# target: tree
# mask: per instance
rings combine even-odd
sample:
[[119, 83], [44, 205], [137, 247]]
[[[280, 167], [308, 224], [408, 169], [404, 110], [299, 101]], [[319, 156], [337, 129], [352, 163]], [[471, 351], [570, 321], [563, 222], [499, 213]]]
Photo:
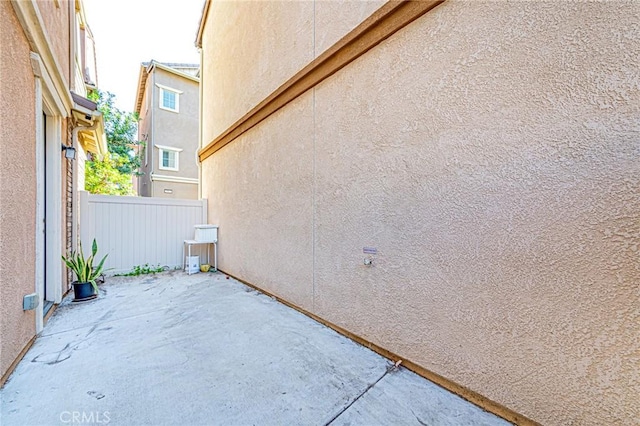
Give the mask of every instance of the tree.
[[85, 189], [91, 193], [95, 194], [116, 195], [134, 195], [132, 185], [131, 174], [122, 173], [119, 168], [122, 167], [123, 157], [115, 155], [115, 159], [110, 156], [101, 159], [97, 158], [86, 163], [85, 180]]
[[114, 106], [115, 95], [109, 92], [94, 90], [89, 93], [88, 98], [97, 103], [98, 109], [103, 116], [108, 152], [107, 157], [101, 159], [97, 158], [87, 162], [85, 177], [85, 188], [92, 193], [118, 195], [133, 195], [131, 180], [132, 175], [136, 174], [140, 164], [140, 155], [136, 152], [143, 151], [136, 148], [143, 144], [137, 140], [137, 114], [123, 111]]

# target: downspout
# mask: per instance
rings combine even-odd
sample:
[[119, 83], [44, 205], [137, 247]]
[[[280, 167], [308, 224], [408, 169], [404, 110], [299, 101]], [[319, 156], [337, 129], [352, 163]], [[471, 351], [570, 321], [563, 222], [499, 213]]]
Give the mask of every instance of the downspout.
[[[78, 193], [78, 163], [77, 158], [73, 165], [73, 177], [74, 175], [72, 186], [72, 249], [77, 252], [78, 244], [78, 237], [79, 211], [78, 204], [79, 200]], [[79, 153], [78, 146], [79, 148], [78, 139], [78, 133], [82, 131], [87, 131], [96, 130], [99, 125], [99, 121], [95, 120], [91, 126], [75, 126], [72, 130], [72, 146], [76, 149], [76, 153]], [[93, 112], [91, 117], [94, 119], [101, 114]]]

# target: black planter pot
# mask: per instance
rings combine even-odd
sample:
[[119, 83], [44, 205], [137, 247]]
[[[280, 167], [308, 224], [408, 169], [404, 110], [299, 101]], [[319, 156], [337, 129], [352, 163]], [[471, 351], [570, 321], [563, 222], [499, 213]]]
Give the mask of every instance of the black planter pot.
[[89, 282], [76, 282], [72, 282], [74, 290], [74, 301], [80, 301], [89, 300], [97, 297], [97, 294], [96, 294], [92, 284]]

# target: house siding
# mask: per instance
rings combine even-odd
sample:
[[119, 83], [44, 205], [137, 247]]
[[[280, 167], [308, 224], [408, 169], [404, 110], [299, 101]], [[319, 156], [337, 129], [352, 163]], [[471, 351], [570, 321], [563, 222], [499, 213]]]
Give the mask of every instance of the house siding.
[[[0, 148], [1, 205], [0, 224], [0, 370], [2, 385], [29, 344], [42, 328], [44, 321], [43, 309], [46, 302], [59, 303], [68, 289], [72, 276], [62, 265], [60, 254], [68, 252], [73, 246], [75, 162], [64, 158], [61, 145], [72, 145], [72, 131], [70, 83], [70, 61], [73, 44], [70, 39], [72, 22], [76, 15], [71, 10], [80, 3], [66, 1], [52, 2], [1, 2], [1, 94], [0, 113], [2, 117]], [[36, 292], [41, 303], [33, 310], [23, 311], [23, 296]], [[46, 113], [46, 126], [43, 119]]]
[[[155, 77], [154, 90], [156, 91], [155, 104], [153, 108], [156, 118], [154, 122], [154, 144], [168, 146], [183, 149], [180, 153], [179, 171], [159, 170], [159, 150], [154, 146], [154, 154], [155, 162], [153, 166], [155, 173], [172, 176], [196, 179], [198, 178], [198, 167], [196, 159], [196, 154], [198, 147], [199, 103], [199, 87], [198, 83], [160, 69], [154, 69]], [[155, 84], [159, 84], [183, 92], [179, 96], [179, 112], [177, 113], [159, 108], [159, 89]]]
[[[638, 250], [640, 243], [640, 117], [638, 3], [446, 2], [412, 23], [203, 161], [202, 190], [209, 203], [209, 220], [221, 227], [219, 267], [452, 381], [543, 424], [633, 424], [640, 415], [640, 372], [638, 368], [640, 313]], [[312, 59], [313, 33], [307, 3], [280, 9], [278, 3], [212, 3], [203, 35], [203, 132], [206, 144]], [[274, 39], [301, 40], [299, 44], [262, 46], [265, 25]], [[266, 76], [231, 71], [247, 66], [275, 68]], [[377, 248], [372, 267], [363, 266], [363, 247]], [[321, 16], [329, 2], [315, 2], [315, 16]]]
[[35, 334], [35, 322], [34, 311], [22, 311], [22, 296], [35, 291], [35, 266], [34, 262], [35, 244], [34, 222], [36, 205], [35, 192], [36, 185], [35, 166], [35, 80], [29, 59], [30, 49], [10, 2], [2, 1], [0, 5], [0, 51], [3, 57], [13, 59], [0, 61], [0, 238], [0, 376], [3, 376], [14, 360]]
[[[193, 184], [175, 183], [154, 180], [152, 175], [160, 175], [175, 178], [199, 179], [199, 169], [197, 158], [199, 135], [199, 83], [154, 66], [146, 78], [144, 95], [140, 105], [140, 116], [138, 138], [146, 141], [146, 153], [142, 160], [141, 171], [143, 175], [139, 177], [138, 191], [141, 196], [190, 199], [199, 199], [197, 182]], [[159, 169], [160, 151], [156, 145], [160, 145], [179, 149], [179, 171]], [[159, 85], [179, 91], [178, 113], [159, 108], [160, 89]], [[173, 191], [166, 194], [165, 189]]]
[[60, 0], [56, 1], [46, 0], [40, 0], [36, 2], [39, 9], [45, 27], [45, 31], [50, 35], [49, 40], [54, 55], [59, 66], [65, 81], [71, 89], [70, 82], [73, 80], [70, 78], [71, 72], [70, 59], [71, 61], [70, 48], [70, 35], [71, 31], [70, 22], [70, 11], [75, 9], [70, 0]]
[[151, 89], [153, 85], [151, 75], [146, 77], [146, 84], [139, 114], [138, 129], [138, 140], [143, 141], [145, 145], [141, 160], [141, 165], [140, 170], [141, 174], [138, 178], [138, 195], [149, 197], [152, 190], [150, 176], [152, 170], [153, 152], [153, 139], [151, 123], [152, 108], [150, 108], [151, 102]]

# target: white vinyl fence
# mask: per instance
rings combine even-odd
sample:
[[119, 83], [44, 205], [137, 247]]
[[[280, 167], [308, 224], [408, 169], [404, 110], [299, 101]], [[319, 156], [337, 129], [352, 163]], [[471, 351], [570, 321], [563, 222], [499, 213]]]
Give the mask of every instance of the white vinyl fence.
[[183, 240], [194, 238], [194, 225], [207, 223], [207, 200], [187, 200], [141, 197], [95, 195], [80, 190], [80, 239], [85, 254], [90, 253], [92, 241], [96, 239], [98, 247], [98, 260], [108, 253], [105, 265], [107, 275], [129, 272], [137, 265], [166, 266], [172, 269], [183, 266]]

